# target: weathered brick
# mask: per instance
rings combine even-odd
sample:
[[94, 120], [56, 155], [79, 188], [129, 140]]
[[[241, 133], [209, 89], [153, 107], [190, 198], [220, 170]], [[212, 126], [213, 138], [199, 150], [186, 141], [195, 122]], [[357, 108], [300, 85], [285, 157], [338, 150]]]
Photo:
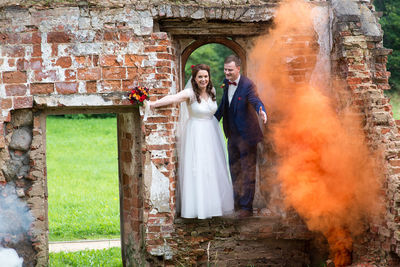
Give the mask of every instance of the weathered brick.
[[10, 57], [24, 57], [25, 55], [25, 50], [24, 46], [16, 45], [8, 45], [2, 47], [2, 52], [3, 56]]
[[32, 32], [32, 35], [31, 40], [32, 44], [40, 44], [42, 41], [41, 34], [38, 32]]
[[101, 76], [101, 69], [99, 68], [85, 68], [81, 69], [78, 69], [78, 79], [83, 80], [100, 80]]
[[50, 81], [56, 81], [58, 80], [57, 75], [57, 71], [55, 70], [47, 70], [43, 69], [45, 70], [35, 71], [34, 72], [34, 77], [36, 81], [45, 81], [43, 80]]
[[121, 89], [121, 80], [102, 80], [100, 84], [101, 84], [101, 92], [118, 91], [122, 90]]
[[161, 228], [161, 226], [149, 226], [148, 228], [147, 226], [147, 231], [150, 232], [160, 232]]
[[157, 67], [156, 70], [157, 73], [172, 73], [172, 69], [169, 67]]
[[175, 60], [175, 56], [170, 54], [164, 53], [157, 53], [157, 58], [159, 59], [174, 60]]
[[29, 61], [30, 67], [32, 70], [36, 70], [39, 71], [43, 69], [43, 59], [40, 57], [32, 57]]
[[121, 66], [122, 64], [117, 60], [117, 56], [113, 55], [104, 55], [100, 57], [100, 66]]
[[26, 85], [22, 84], [11, 84], [9, 85], [5, 85], [5, 91], [7, 96], [22, 96], [26, 95], [28, 89]]
[[393, 159], [395, 160], [391, 160], [389, 161], [391, 166], [398, 167], [400, 167], [400, 160], [398, 159]]
[[0, 108], [3, 110], [11, 109], [12, 107], [12, 99], [10, 98], [4, 98], [0, 99]]
[[32, 95], [43, 94], [50, 94], [54, 92], [54, 84], [52, 83], [33, 83], [31, 84], [30, 85], [30, 90]]
[[28, 32], [24, 32], [19, 34], [20, 36], [20, 43], [25, 44], [32, 44], [32, 33]]
[[87, 66], [87, 57], [85, 56], [75, 56], [74, 59], [78, 66], [79, 67], [83, 67]]
[[106, 67], [102, 68], [102, 75], [103, 79], [125, 79], [126, 77], [126, 68], [122, 67]]
[[29, 62], [24, 58], [19, 58], [19, 60], [18, 58], [16, 62], [17, 70], [20, 71], [26, 71], [29, 66]]
[[14, 67], [16, 63], [16, 59], [14, 58], [10, 58], [7, 60], [8, 62], [9, 67]]
[[67, 68], [71, 67], [72, 63], [71, 57], [62, 57], [58, 58], [56, 62], [56, 66], [59, 66], [63, 68]]
[[137, 80], [139, 76], [139, 73], [138, 68], [134, 67], [128, 67], [127, 70], [127, 77], [125, 78], [129, 79], [133, 79]]
[[25, 71], [10, 71], [8, 72], [3, 72], [3, 83], [26, 83], [27, 81], [27, 75]]
[[348, 84], [351, 85], [358, 85], [362, 83], [362, 79], [358, 77], [351, 77], [353, 78], [348, 78], [346, 79]]
[[128, 31], [126, 32], [120, 32], [120, 35], [119, 40], [122, 42], [137, 41], [139, 40], [135, 33], [132, 31]]
[[71, 40], [71, 36], [65, 32], [49, 32], [47, 35], [47, 42], [50, 43], [69, 43]]
[[161, 83], [163, 87], [171, 87], [172, 86], [172, 82], [170, 81], [162, 81], [162, 83]]
[[3, 44], [16, 44], [20, 42], [20, 35], [16, 33], [7, 33], [3, 32], [5, 33], [0, 33], [0, 43]]
[[86, 89], [87, 93], [96, 93], [97, 91], [97, 82], [95, 81], [87, 81], [86, 84]]
[[157, 80], [159, 80], [168, 79], [166, 80], [170, 79], [170, 75], [168, 74], [155, 74], [155, 79]]
[[75, 69], [66, 69], [64, 73], [65, 80], [68, 81], [72, 81], [76, 80], [76, 78], [77, 74]]
[[168, 50], [167, 51], [167, 46], [157, 45], [153, 45], [155, 46], [147, 46], [144, 48], [144, 52], [167, 52]]
[[156, 32], [151, 34], [151, 38], [157, 40], [161, 40], [168, 39], [168, 34], [165, 32]]
[[156, 67], [171, 67], [171, 61], [163, 60], [158, 61], [156, 63]]
[[170, 40], [160, 40], [155, 44], [160, 45], [167, 46], [171, 45], [171, 44]]
[[117, 41], [119, 40], [119, 36], [118, 32], [112, 31], [105, 31], [103, 35], [104, 41]]
[[32, 57], [40, 57], [42, 56], [41, 45], [33, 45], [33, 50]]
[[148, 59], [148, 57], [147, 56], [137, 55], [125, 55], [125, 65], [128, 66], [141, 66], [142, 61]]
[[169, 118], [167, 117], [149, 117], [147, 121], [149, 123], [165, 123], [169, 122]]
[[122, 83], [122, 91], [131, 91], [135, 86], [135, 84], [136, 80], [123, 80]]
[[55, 87], [57, 92], [60, 94], [73, 94], [78, 92], [78, 88], [79, 84], [75, 82], [57, 82], [59, 83], [55, 83]]
[[27, 96], [29, 97], [15, 97], [14, 100], [14, 109], [28, 108], [32, 108], [33, 104], [33, 97], [31, 96]]

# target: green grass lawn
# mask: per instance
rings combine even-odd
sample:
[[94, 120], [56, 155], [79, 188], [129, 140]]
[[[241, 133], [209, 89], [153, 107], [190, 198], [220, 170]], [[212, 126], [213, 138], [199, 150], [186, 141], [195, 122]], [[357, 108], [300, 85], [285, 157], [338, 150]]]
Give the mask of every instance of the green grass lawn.
[[54, 253], [50, 253], [49, 258], [49, 267], [81, 267], [85, 266], [98, 267], [108, 266], [106, 267], [117, 267], [122, 266], [121, 253], [120, 248], [109, 248], [111, 249], [95, 250], [86, 250], [82, 251], [65, 253], [66, 252]]
[[117, 143], [117, 129], [116, 118], [98, 118], [72, 119], [50, 116], [47, 119], [47, 131], [46, 135], [48, 194], [49, 234], [50, 241], [110, 238], [118, 238], [120, 233], [118, 166]]

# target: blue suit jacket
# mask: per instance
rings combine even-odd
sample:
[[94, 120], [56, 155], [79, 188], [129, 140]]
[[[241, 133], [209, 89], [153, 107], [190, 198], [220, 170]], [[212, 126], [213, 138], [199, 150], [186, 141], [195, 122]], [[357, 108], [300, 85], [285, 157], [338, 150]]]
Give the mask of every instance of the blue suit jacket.
[[[223, 125], [224, 131], [228, 138], [230, 137], [230, 124], [233, 124], [238, 131], [241, 138], [250, 144], [256, 144], [261, 141], [263, 137], [261, 129], [260, 129], [257, 115], [260, 107], [266, 112], [265, 108], [258, 96], [253, 82], [245, 76], [241, 75], [237, 88], [234, 94], [230, 105], [229, 106], [228, 93], [228, 80], [224, 78], [224, 83], [225, 85], [222, 100], [215, 115], [218, 121], [224, 116]], [[229, 120], [224, 119], [229, 117]]]

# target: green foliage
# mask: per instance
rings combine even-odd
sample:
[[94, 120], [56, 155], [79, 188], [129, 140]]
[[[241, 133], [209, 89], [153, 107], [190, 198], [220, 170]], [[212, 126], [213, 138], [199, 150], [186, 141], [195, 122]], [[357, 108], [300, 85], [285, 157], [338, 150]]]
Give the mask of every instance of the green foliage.
[[393, 115], [396, 120], [400, 120], [400, 95], [395, 93], [390, 93], [392, 94], [388, 94], [391, 99], [390, 102], [391, 106], [392, 104], [392, 109]]
[[393, 54], [389, 56], [387, 67], [391, 73], [391, 77], [389, 82], [391, 86], [393, 91], [400, 92], [400, 34], [399, 36], [400, 28], [400, 0], [375, 0], [374, 3], [377, 10], [383, 12], [383, 16], [380, 20], [380, 22], [384, 31], [384, 46], [388, 48], [393, 49]]
[[97, 267], [101, 267], [105, 266], [112, 267], [117, 267], [122, 266], [122, 261], [121, 252], [120, 248], [109, 248], [111, 249], [95, 250], [86, 250], [82, 251], [65, 253], [66, 252], [54, 253], [49, 253], [49, 267], [82, 267], [86, 266]]
[[223, 63], [226, 57], [232, 54], [236, 54], [232, 50], [223, 45], [215, 43], [204, 45], [195, 50], [190, 56], [185, 66], [185, 85], [191, 76], [191, 65], [201, 64], [205, 64], [210, 66], [211, 70], [211, 80], [217, 92], [217, 102], [219, 103], [222, 97], [223, 91], [221, 87], [223, 80], [224, 80]]
[[49, 235], [50, 241], [65, 240], [111, 238], [119, 237], [120, 231], [118, 161], [116, 118], [104, 118], [66, 119], [61, 117], [49, 116], [47, 120], [47, 131], [46, 135], [48, 194]]

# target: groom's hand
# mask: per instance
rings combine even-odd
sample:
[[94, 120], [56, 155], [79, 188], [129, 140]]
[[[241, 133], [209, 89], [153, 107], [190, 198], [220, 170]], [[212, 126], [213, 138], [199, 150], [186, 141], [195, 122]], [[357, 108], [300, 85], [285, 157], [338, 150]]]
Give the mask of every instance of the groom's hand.
[[265, 112], [263, 111], [261, 105], [259, 111], [259, 116], [260, 116], [264, 124], [268, 123], [267, 122], [267, 116]]

